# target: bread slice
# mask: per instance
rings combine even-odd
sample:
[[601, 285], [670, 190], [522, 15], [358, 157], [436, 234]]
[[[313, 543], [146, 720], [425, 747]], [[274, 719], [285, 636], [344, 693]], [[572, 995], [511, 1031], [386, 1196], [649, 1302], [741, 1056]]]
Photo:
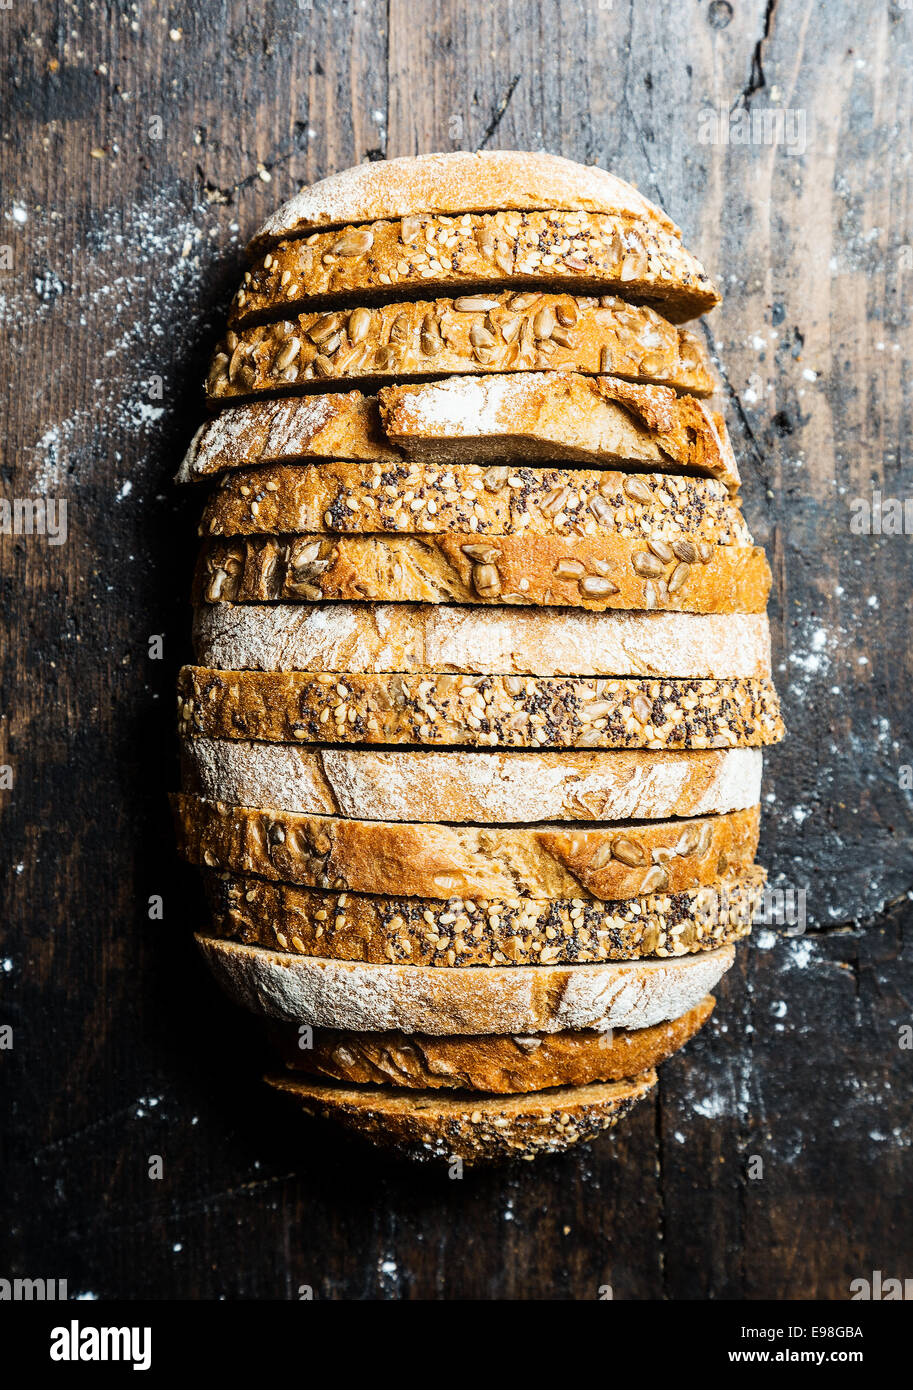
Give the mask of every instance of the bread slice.
[[302, 670], [361, 673], [424, 672], [553, 676], [734, 677], [761, 679], [770, 675], [770, 635], [767, 614], [590, 613], [585, 610], [436, 605], [308, 604], [233, 605], [225, 602], [201, 605], [194, 612], [194, 652], [200, 665], [223, 669]]
[[680, 231], [664, 211], [644, 197], [633, 185], [594, 165], [585, 165], [542, 151], [453, 151], [364, 163], [348, 168], [306, 187], [271, 215], [251, 240], [250, 249], [254, 255], [275, 241], [332, 227], [427, 214], [455, 214], [562, 209], [601, 213], [644, 222], [679, 237]]
[[[204, 535], [230, 535], [278, 532], [383, 533], [445, 533], [566, 535], [620, 535], [642, 541], [645, 534], [678, 544], [686, 558], [698, 559], [696, 543], [751, 544], [751, 537], [740, 509], [717, 479], [588, 470], [495, 466], [400, 463], [392, 467], [378, 461], [285, 465], [238, 470], [224, 476], [221, 487], [210, 495], [199, 530]], [[683, 549], [680, 538], [691, 537]]]
[[733, 946], [664, 961], [656, 960], [572, 966], [458, 967], [445, 969], [407, 965], [376, 965], [292, 955], [197, 935], [197, 941], [212, 972], [233, 1001], [261, 1016], [293, 1023], [374, 1032], [393, 1030], [441, 1035], [556, 1033], [577, 1030], [639, 1029], [677, 1018], [696, 1006], [734, 962]]
[[762, 750], [754, 748], [665, 751], [565, 750], [559, 751], [376, 750], [369, 748], [307, 748], [295, 744], [196, 737], [182, 740], [184, 789], [214, 800], [258, 808], [379, 820], [396, 820], [519, 823], [547, 820], [602, 821], [703, 815], [745, 808], [760, 802]]
[[388, 962], [437, 967], [574, 964], [655, 956], [666, 958], [712, 949], [747, 936], [763, 895], [764, 872], [755, 867], [739, 878], [726, 878], [706, 888], [607, 903], [588, 898], [549, 900], [525, 898], [466, 900], [323, 892], [226, 874], [206, 873], [212, 936], [304, 955], [382, 963]]
[[302, 672], [221, 671], [187, 666], [179, 674], [177, 701], [181, 734], [284, 742], [489, 747], [705, 749], [763, 745], [781, 740], [783, 729], [776, 692], [770, 680], [600, 680], [498, 676], [402, 675], [396, 676]]
[[375, 380], [527, 370], [559, 370], [611, 375], [636, 382], [664, 384], [702, 397], [712, 393], [716, 384], [705, 347], [693, 333], [670, 324], [652, 309], [612, 298], [530, 293], [501, 293], [479, 297], [402, 302], [326, 313], [302, 313], [272, 324], [230, 330], [214, 353], [207, 382], [208, 397], [214, 404], [264, 392], [293, 393], [325, 386], [329, 380]]
[[533, 827], [477, 827], [437, 823], [365, 821], [232, 806], [184, 793], [172, 796], [180, 852], [193, 864], [309, 887], [401, 896], [507, 898], [511, 897], [628, 899], [712, 885], [724, 873], [740, 877], [752, 866], [758, 843], [759, 807], [705, 818], [577, 826], [544, 823]]
[[216, 537], [202, 543], [193, 588], [195, 602], [334, 601], [426, 602], [581, 607], [595, 612], [610, 609], [704, 613], [765, 612], [772, 576], [762, 547], [713, 544], [688, 536], [669, 541], [656, 537], [601, 536], [477, 535], [471, 532], [411, 535], [331, 535], [323, 534]]
[[352, 391], [280, 400], [260, 400], [234, 406], [207, 421], [195, 435], [174, 479], [179, 484], [208, 478], [223, 471], [288, 460], [370, 460], [382, 465], [396, 465], [402, 456], [385, 438], [380, 422], [376, 398]]
[[502, 463], [509, 459], [564, 461], [579, 463], [628, 463], [672, 473], [685, 469], [715, 477], [736, 493], [741, 481], [725, 422], [703, 402], [691, 396], [677, 396], [669, 387], [636, 385], [609, 376], [585, 376], [577, 373], [529, 371], [480, 377], [467, 376], [381, 388], [378, 399], [386, 437], [412, 459], [434, 462]]
[[575, 293], [616, 294], [655, 304], [674, 322], [690, 319], [716, 306], [721, 298], [700, 263], [687, 251], [677, 236], [644, 220], [634, 221], [605, 213], [551, 211], [388, 218], [284, 241], [272, 246], [245, 274], [228, 316], [231, 326], [285, 316], [302, 308], [331, 307], [354, 296], [364, 299], [382, 295], [470, 293], [505, 288], [571, 289]]
[[329, 1120], [397, 1156], [418, 1161], [442, 1160], [449, 1163], [458, 1159], [467, 1166], [561, 1153], [581, 1142], [589, 1142], [615, 1125], [656, 1083], [656, 1072], [650, 1071], [627, 1081], [558, 1088], [528, 1095], [497, 1096], [475, 1095], [442, 1095], [438, 1092], [405, 1091], [386, 1088], [350, 1087], [283, 1076], [266, 1076], [266, 1083], [295, 1102], [304, 1114]]
[[681, 1017], [648, 1028], [601, 1033], [580, 1031], [519, 1036], [489, 1034], [479, 1037], [408, 1035], [400, 1032], [368, 1033], [335, 1029], [303, 1031], [293, 1025], [273, 1024], [269, 1035], [289, 1069], [348, 1084], [434, 1090], [467, 1090], [498, 1094], [530, 1093], [554, 1087], [623, 1080], [657, 1067], [692, 1038], [709, 1018], [716, 1000], [708, 995]]

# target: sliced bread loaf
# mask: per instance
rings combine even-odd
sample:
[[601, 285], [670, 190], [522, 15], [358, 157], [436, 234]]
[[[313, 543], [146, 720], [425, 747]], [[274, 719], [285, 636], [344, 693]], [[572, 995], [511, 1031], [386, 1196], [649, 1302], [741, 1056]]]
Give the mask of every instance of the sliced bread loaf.
[[477, 1095], [455, 1096], [378, 1087], [350, 1087], [283, 1076], [266, 1076], [266, 1083], [295, 1102], [303, 1113], [324, 1118], [400, 1157], [420, 1161], [439, 1159], [450, 1163], [457, 1159], [467, 1166], [560, 1153], [580, 1142], [590, 1142], [615, 1125], [656, 1083], [656, 1072], [650, 1071], [627, 1081], [558, 1088], [528, 1095], [497, 1096]]
[[438, 1090], [471, 1090], [494, 1094], [528, 1093], [560, 1086], [577, 1086], [629, 1078], [658, 1066], [691, 1039], [709, 1018], [716, 1001], [708, 995], [680, 1018], [648, 1028], [601, 1033], [581, 1031], [521, 1036], [439, 1037], [398, 1032], [362, 1033], [336, 1029], [318, 1030], [274, 1023], [270, 1036], [289, 1069], [348, 1084]]
[[404, 302], [325, 313], [304, 313], [275, 323], [230, 330], [213, 355], [206, 387], [210, 400], [217, 403], [264, 392], [286, 393], [319, 388], [332, 379], [381, 379], [530, 370], [558, 370], [616, 376], [636, 382], [663, 384], [698, 396], [710, 395], [717, 386], [704, 345], [693, 333], [669, 323], [653, 310], [618, 299], [530, 293], [503, 293], [463, 300], [442, 299]]
[[580, 963], [682, 955], [712, 949], [747, 936], [763, 895], [764, 871], [752, 868], [741, 878], [725, 878], [705, 888], [612, 902], [586, 898], [546, 900], [527, 898], [464, 900], [323, 892], [226, 874], [205, 875], [212, 913], [212, 936], [299, 954], [380, 963], [389, 962], [438, 967]]
[[615, 680], [497, 676], [323, 674], [312, 672], [225, 671], [185, 666], [178, 679], [178, 709], [181, 734], [220, 738], [309, 743], [387, 744], [494, 747], [703, 749], [761, 745], [776, 742], [784, 735], [778, 700], [771, 680]]
[[564, 750], [560, 751], [377, 750], [369, 748], [307, 748], [295, 744], [196, 737], [182, 740], [184, 790], [230, 804], [374, 820], [448, 821], [494, 823], [554, 820], [603, 821], [701, 815], [744, 808], [759, 803], [762, 765], [761, 749], [746, 748], [669, 751]]
[[186, 793], [172, 796], [180, 852], [192, 863], [292, 884], [367, 893], [440, 898], [572, 898], [627, 899], [712, 885], [723, 873], [742, 877], [752, 865], [758, 841], [759, 807], [698, 819], [591, 825], [541, 824], [534, 827], [481, 827], [438, 823], [365, 821], [226, 805]]
[[424, 672], [553, 676], [618, 676], [728, 678], [763, 678], [770, 675], [770, 632], [766, 614], [595, 613], [571, 609], [434, 605], [310, 604], [235, 605], [224, 602], [199, 606], [194, 612], [194, 649], [199, 665], [213, 668], [366, 673]]
[[735, 950], [730, 946], [674, 959], [568, 966], [471, 967], [437, 968], [397, 964], [378, 965], [291, 955], [203, 936], [196, 937], [205, 960], [232, 1000], [257, 1014], [287, 1022], [372, 1032], [394, 1030], [442, 1035], [555, 1033], [580, 1030], [639, 1029], [679, 1017], [696, 1006], [732, 965]]

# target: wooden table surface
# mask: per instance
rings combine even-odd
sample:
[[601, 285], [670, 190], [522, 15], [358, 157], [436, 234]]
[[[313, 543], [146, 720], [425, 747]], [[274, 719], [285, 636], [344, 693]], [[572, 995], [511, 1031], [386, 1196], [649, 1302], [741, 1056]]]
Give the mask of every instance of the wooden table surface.
[[[35, 5], [20, 0], [0, 10], [4, 47], [0, 288], [5, 353], [2, 496], [67, 501], [67, 537], [2, 535], [0, 782], [3, 928], [0, 1021], [14, 1029], [1, 1060], [12, 1116], [5, 1126], [6, 1276], [67, 1278], [71, 1294], [167, 1298], [322, 1298], [591, 1299], [608, 1283], [618, 1299], [846, 1298], [854, 1278], [911, 1274], [911, 1068], [913, 801], [903, 769], [913, 762], [910, 536], [852, 532], [860, 500], [913, 496], [909, 354], [913, 271], [911, 176], [913, 6], [770, 0], [607, 0], [301, 0]], [[302, 183], [368, 158], [458, 148], [543, 148], [616, 170], [671, 212], [727, 296], [704, 329], [718, 357], [750, 522], [773, 564], [775, 657], [791, 737], [768, 758], [763, 858], [782, 887], [806, 895], [807, 933], [760, 928], [723, 985], [714, 1022], [663, 1070], [658, 1090], [617, 1133], [584, 1151], [450, 1181], [444, 1169], [400, 1168], [296, 1119], [258, 1083], [265, 1056], [257, 1025], [221, 999], [190, 942], [203, 907], [196, 876], [176, 862], [165, 796], [177, 784], [172, 694], [176, 669], [189, 653], [188, 591], [200, 494], [174, 489], [170, 477], [202, 412], [201, 377], [256, 224]]]

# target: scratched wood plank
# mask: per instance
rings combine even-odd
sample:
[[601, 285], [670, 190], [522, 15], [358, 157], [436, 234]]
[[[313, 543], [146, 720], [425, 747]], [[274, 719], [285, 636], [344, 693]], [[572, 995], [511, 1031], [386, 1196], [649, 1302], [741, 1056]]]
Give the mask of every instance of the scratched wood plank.
[[[239, 0], [207, 0], [179, 17], [158, 4], [83, 18], [69, 5], [0, 10], [10, 77], [3, 91], [1, 240], [13, 257], [0, 282], [10, 373], [4, 384], [3, 495], [67, 500], [67, 543], [0, 535], [3, 624], [0, 760], [14, 768], [14, 790], [1, 792], [4, 924], [1, 1011], [17, 1032], [3, 1063], [12, 1104], [7, 1171], [11, 1273], [61, 1278], [98, 1296], [297, 1298], [303, 1285], [328, 1298], [594, 1298], [606, 1284], [623, 1298], [845, 1297], [851, 1280], [878, 1268], [903, 1274], [910, 1233], [903, 1173], [909, 1146], [909, 1056], [897, 1043], [910, 1009], [909, 904], [880, 911], [911, 884], [910, 802], [896, 775], [911, 754], [908, 538], [850, 535], [847, 502], [877, 485], [890, 495], [910, 493], [909, 386], [896, 345], [909, 336], [911, 11], [886, 3], [865, 19], [847, 4], [753, 3], [463, 3], [402, 0], [250, 6]], [[618, 1134], [574, 1155], [451, 1182], [442, 1171], [407, 1171], [290, 1116], [257, 1082], [268, 1058], [256, 1024], [220, 1000], [188, 939], [203, 909], [195, 876], [175, 863], [164, 795], [176, 782], [171, 722], [173, 674], [188, 651], [188, 588], [199, 499], [176, 495], [168, 480], [200, 414], [199, 379], [242, 264], [244, 238], [297, 185], [367, 157], [478, 146], [547, 148], [612, 167], [665, 205], [724, 286], [727, 302], [708, 322], [726, 382], [725, 407], [744, 469], [746, 508], [775, 568], [775, 641], [792, 739], [769, 760], [764, 856], [787, 885], [806, 890], [813, 922], [864, 924], [791, 940], [763, 930], [722, 987], [717, 1013], [700, 1039], [665, 1066], [659, 1091]], [[753, 113], [760, 138], [742, 146], [720, 140]], [[149, 895], [164, 897], [164, 921], [148, 921]], [[148, 658], [151, 635], [164, 634], [163, 660]], [[163, 1179], [149, 1181], [149, 1156], [162, 1156]], [[780, 140], [764, 135], [780, 111]]]

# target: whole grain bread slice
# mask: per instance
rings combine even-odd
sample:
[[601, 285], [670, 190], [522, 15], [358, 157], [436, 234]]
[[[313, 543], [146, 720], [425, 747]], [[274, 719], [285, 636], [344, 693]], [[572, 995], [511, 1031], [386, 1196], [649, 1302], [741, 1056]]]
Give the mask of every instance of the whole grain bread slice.
[[609, 376], [585, 376], [578, 373], [529, 371], [479, 377], [467, 376], [381, 388], [378, 398], [386, 437], [411, 458], [432, 462], [472, 461], [477, 464], [515, 459], [637, 464], [672, 473], [683, 468], [716, 477], [737, 493], [741, 480], [725, 422], [702, 401], [690, 396], [677, 396], [669, 387], [636, 385]]
[[454, 151], [368, 162], [347, 168], [306, 187], [271, 215], [251, 240], [250, 251], [256, 255], [273, 242], [331, 227], [427, 214], [456, 214], [561, 209], [602, 213], [646, 223], [680, 237], [679, 229], [663, 210], [645, 198], [633, 185], [594, 165], [585, 165], [542, 151]]
[[182, 740], [184, 789], [214, 800], [251, 807], [374, 820], [397, 820], [520, 823], [548, 820], [602, 821], [703, 815], [744, 808], [759, 803], [762, 766], [761, 749], [743, 748], [678, 751], [632, 750], [499, 751], [345, 748], [307, 748], [296, 744], [197, 737]]
[[292, 955], [225, 941], [202, 935], [196, 936], [205, 960], [228, 995], [238, 1004], [261, 1016], [298, 1024], [376, 1032], [391, 1030], [435, 1035], [526, 1034], [584, 1030], [639, 1029], [679, 1017], [697, 1005], [733, 964], [733, 946], [671, 959], [570, 966], [456, 967], [445, 969], [407, 965], [376, 965]]
[[325, 1119], [401, 1158], [422, 1161], [441, 1160], [451, 1164], [458, 1159], [466, 1166], [534, 1158], [539, 1155], [561, 1153], [581, 1142], [590, 1142], [615, 1125], [656, 1083], [656, 1073], [650, 1070], [630, 1080], [560, 1088], [525, 1095], [493, 1096], [469, 1094], [460, 1096], [376, 1087], [351, 1087], [284, 1076], [266, 1076], [266, 1083], [295, 1102], [304, 1114]]
[[360, 391], [339, 392], [300, 398], [254, 401], [231, 407], [208, 420], [195, 435], [175, 477], [177, 484], [206, 479], [223, 471], [289, 460], [351, 461], [370, 460], [386, 467], [400, 462], [400, 452], [388, 443], [381, 426], [376, 398], [364, 396]]
[[303, 604], [236, 605], [225, 603], [199, 605], [194, 611], [193, 646], [199, 665], [214, 668], [367, 673], [420, 672], [554, 676], [735, 677], [762, 679], [770, 675], [770, 631], [766, 614], [591, 613], [581, 609], [375, 604]]
[[385, 1086], [410, 1089], [479, 1091], [491, 1094], [529, 1093], [557, 1087], [623, 1080], [655, 1068], [689, 1041], [708, 1020], [716, 1001], [709, 994], [681, 1017], [643, 1029], [599, 1033], [580, 1031], [522, 1036], [438, 1037], [398, 1032], [368, 1033], [336, 1029], [318, 1030], [274, 1023], [270, 1030], [271, 1039], [289, 1069], [352, 1085]]
[[617, 298], [530, 293], [515, 295], [502, 292], [480, 297], [415, 301], [295, 315], [277, 322], [229, 331], [212, 356], [206, 394], [214, 405], [266, 392], [287, 394], [326, 388], [330, 381], [362, 379], [368, 381], [461, 374], [556, 370], [613, 376], [639, 383], [666, 385], [700, 397], [713, 393], [716, 384], [705, 347], [695, 334], [671, 324], [647, 306], [635, 306]]
[[514, 534], [480, 536], [471, 532], [409, 535], [270, 534], [210, 538], [202, 543], [194, 580], [194, 602], [359, 601], [580, 607], [596, 613], [607, 609], [699, 613], [764, 612], [772, 576], [762, 547], [712, 543], [690, 536], [673, 539], [606, 534], [599, 536]]
[[724, 485], [714, 478], [553, 468], [403, 463], [392, 466], [374, 461], [269, 466], [226, 473], [204, 508], [200, 529], [202, 535], [234, 535], [278, 532], [381, 533], [436, 533], [578, 535], [616, 534], [640, 540], [646, 535], [673, 542], [691, 537], [683, 553], [697, 560], [697, 543], [750, 544], [752, 539], [739, 506], [731, 500]]
[[575, 293], [616, 294], [657, 305], [672, 322], [685, 321], [715, 307], [721, 300], [704, 269], [676, 235], [644, 220], [635, 221], [606, 213], [551, 211], [426, 216], [379, 220], [275, 243], [246, 273], [231, 306], [229, 322], [234, 325], [286, 316], [291, 311], [383, 295], [470, 293], [505, 288], [572, 289]]
[[212, 936], [303, 955], [378, 963], [390, 962], [435, 967], [573, 964], [652, 957], [673, 957], [716, 948], [747, 936], [763, 895], [764, 871], [753, 867], [740, 878], [726, 878], [704, 888], [605, 903], [589, 898], [546, 900], [527, 898], [469, 900], [325, 892], [229, 874], [206, 873], [205, 877], [211, 912]]
[[759, 807], [703, 818], [632, 823], [479, 827], [438, 823], [365, 821], [235, 806], [183, 793], [171, 797], [180, 853], [193, 864], [303, 886], [366, 893], [439, 898], [508, 898], [518, 896], [545, 899], [593, 897], [603, 900], [628, 899], [713, 885], [723, 874], [743, 876], [753, 864], [758, 842]]
[[784, 731], [776, 692], [770, 680], [619, 680], [491, 676], [322, 674], [318, 672], [225, 671], [185, 666], [178, 676], [178, 711], [180, 734], [215, 738], [327, 744], [635, 749], [756, 747], [781, 740]]

